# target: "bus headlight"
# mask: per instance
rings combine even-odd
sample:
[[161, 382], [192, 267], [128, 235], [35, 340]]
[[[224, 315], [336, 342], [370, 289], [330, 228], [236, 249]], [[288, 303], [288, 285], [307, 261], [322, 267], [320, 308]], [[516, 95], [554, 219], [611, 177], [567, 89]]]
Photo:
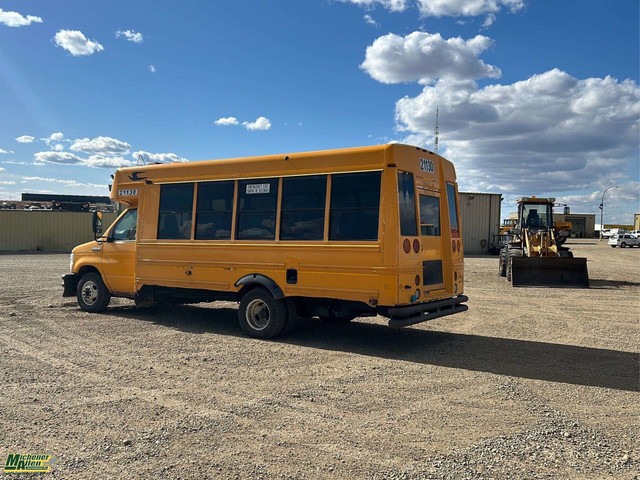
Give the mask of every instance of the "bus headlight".
[[70, 255], [70, 262], [69, 264], [71, 274], [72, 272], [74, 260], [74, 255], [72, 252]]

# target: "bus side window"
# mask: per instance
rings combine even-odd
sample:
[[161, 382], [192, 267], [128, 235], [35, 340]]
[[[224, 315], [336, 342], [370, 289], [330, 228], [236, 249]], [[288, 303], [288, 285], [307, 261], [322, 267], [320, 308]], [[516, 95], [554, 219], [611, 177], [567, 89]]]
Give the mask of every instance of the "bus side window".
[[284, 177], [283, 184], [280, 240], [322, 240], [324, 235], [324, 225], [326, 194], [327, 175], [323, 176]]
[[179, 184], [165, 184], [160, 186], [160, 198], [157, 239], [190, 239], [191, 235], [193, 204], [194, 183], [181, 183]]
[[278, 178], [270, 179], [242, 180], [238, 182], [239, 187], [238, 198], [237, 216], [236, 239], [243, 240], [275, 240], [275, 228], [278, 193]]
[[330, 217], [329, 240], [358, 240], [362, 241], [378, 239], [381, 177], [381, 172], [366, 172], [362, 173], [336, 174], [332, 176], [330, 207]]
[[416, 209], [415, 199], [414, 178], [412, 173], [399, 171], [398, 174], [398, 193], [400, 220], [400, 234], [403, 236], [418, 236], [417, 230]]
[[447, 196], [447, 200], [449, 212], [451, 235], [452, 238], [459, 238], [460, 236], [458, 222], [455, 187], [452, 183], [446, 183]]
[[195, 239], [231, 239], [231, 233], [234, 190], [235, 181], [218, 181], [216, 182], [205, 182], [199, 183], [198, 188], [196, 215], [196, 226]]

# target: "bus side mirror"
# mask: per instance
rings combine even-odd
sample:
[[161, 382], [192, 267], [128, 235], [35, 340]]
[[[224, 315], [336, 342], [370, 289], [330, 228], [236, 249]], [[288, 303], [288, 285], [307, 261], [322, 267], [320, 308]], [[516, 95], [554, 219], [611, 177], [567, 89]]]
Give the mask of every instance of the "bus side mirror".
[[102, 212], [96, 211], [93, 213], [92, 226], [92, 227], [94, 235], [94, 240], [97, 240], [98, 237], [101, 236], [103, 230], [102, 227]]

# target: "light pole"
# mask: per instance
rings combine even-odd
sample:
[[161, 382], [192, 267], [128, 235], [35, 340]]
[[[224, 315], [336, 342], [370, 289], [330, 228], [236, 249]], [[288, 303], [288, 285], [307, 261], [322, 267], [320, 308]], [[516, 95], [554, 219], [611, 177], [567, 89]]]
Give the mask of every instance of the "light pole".
[[603, 222], [604, 204], [604, 197], [607, 191], [612, 188], [618, 188], [618, 186], [616, 185], [611, 185], [604, 190], [599, 208], [600, 208], [601, 212], [601, 216], [600, 233], [599, 237], [601, 242], [603, 238], [603, 232], [604, 226]]

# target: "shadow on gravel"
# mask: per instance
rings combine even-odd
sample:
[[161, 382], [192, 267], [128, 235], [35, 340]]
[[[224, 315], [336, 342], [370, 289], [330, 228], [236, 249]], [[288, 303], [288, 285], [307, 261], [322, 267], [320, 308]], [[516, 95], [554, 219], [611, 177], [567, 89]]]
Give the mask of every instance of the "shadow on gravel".
[[615, 280], [608, 280], [590, 279], [589, 282], [590, 288], [601, 289], [620, 289], [624, 287], [640, 287], [640, 282], [619, 281]]
[[[386, 326], [358, 321], [339, 326], [328, 325], [316, 320], [299, 319], [297, 326], [290, 335], [272, 341], [325, 350], [348, 352], [374, 357], [483, 372], [522, 378], [631, 391], [639, 391], [640, 357], [637, 353], [532, 341], [410, 329], [395, 331]], [[237, 309], [191, 306], [161, 306], [148, 308], [120, 307], [110, 308], [107, 314], [155, 323], [189, 333], [200, 334], [204, 333], [245, 337], [237, 324]]]

